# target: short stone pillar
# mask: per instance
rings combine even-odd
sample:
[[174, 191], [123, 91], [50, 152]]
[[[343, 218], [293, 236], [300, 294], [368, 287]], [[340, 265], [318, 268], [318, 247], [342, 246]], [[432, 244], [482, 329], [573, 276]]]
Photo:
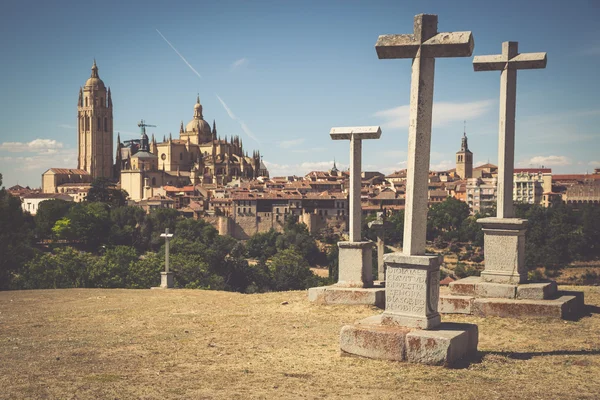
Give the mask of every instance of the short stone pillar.
[[440, 266], [444, 257], [436, 255], [413, 256], [400, 253], [391, 253], [384, 256], [387, 267], [386, 288], [386, 306], [382, 316], [382, 325], [397, 325], [407, 327], [425, 329], [433, 329], [439, 326], [441, 321], [438, 311], [440, 273]]
[[160, 287], [165, 289], [168, 288], [173, 288], [173, 273], [171, 272], [161, 272], [161, 282]]
[[385, 281], [385, 265], [384, 261], [385, 247], [385, 231], [392, 228], [392, 224], [385, 220], [385, 212], [377, 212], [377, 219], [368, 223], [368, 227], [374, 230], [377, 237], [376, 247], [377, 249], [378, 275], [378, 279], [381, 283]]
[[527, 220], [515, 218], [483, 218], [476, 221], [482, 225], [484, 236], [485, 260], [485, 268], [481, 275], [482, 280], [486, 282], [513, 284], [526, 283], [528, 279], [528, 272], [525, 263], [525, 234], [527, 227]]
[[339, 254], [339, 279], [335, 286], [359, 288], [370, 287], [373, 285], [372, 258], [372, 242], [338, 242]]

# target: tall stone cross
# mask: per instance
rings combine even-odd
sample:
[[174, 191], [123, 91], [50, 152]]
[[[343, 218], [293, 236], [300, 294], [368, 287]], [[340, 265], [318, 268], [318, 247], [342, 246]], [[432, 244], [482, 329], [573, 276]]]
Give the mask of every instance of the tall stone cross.
[[410, 112], [405, 218], [403, 242], [403, 254], [408, 255], [425, 255], [426, 231], [426, 220], [428, 201], [428, 179], [430, 155], [435, 57], [468, 57], [472, 55], [474, 44], [472, 32], [437, 33], [437, 15], [418, 14], [414, 19], [414, 34], [386, 35], [379, 36], [376, 46], [377, 55], [380, 59], [413, 58], [410, 99]]
[[547, 61], [546, 53], [532, 53], [518, 54], [518, 42], [502, 42], [502, 54], [495, 55], [475, 56], [473, 62], [474, 71], [501, 71], [500, 100], [499, 133], [498, 178], [497, 218], [514, 218], [513, 197], [514, 150], [515, 138], [516, 95], [517, 75], [517, 69], [542, 69], [546, 67]]
[[381, 135], [381, 130], [379, 126], [370, 126], [368, 127], [336, 127], [331, 129], [330, 135], [333, 140], [350, 140], [350, 188], [349, 201], [350, 205], [349, 228], [349, 242], [361, 242], [361, 220], [362, 216], [361, 203], [361, 163], [362, 139], [378, 139]]

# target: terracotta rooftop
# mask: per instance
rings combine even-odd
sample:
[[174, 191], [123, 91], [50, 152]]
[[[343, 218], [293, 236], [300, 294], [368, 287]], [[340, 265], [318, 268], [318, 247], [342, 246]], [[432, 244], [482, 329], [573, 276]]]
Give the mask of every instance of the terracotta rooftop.
[[51, 171], [57, 174], [80, 175], [90, 175], [87, 171], [79, 169], [58, 168], [51, 168], [47, 171]]
[[553, 171], [549, 168], [515, 168], [514, 171], [514, 173], [550, 173]]

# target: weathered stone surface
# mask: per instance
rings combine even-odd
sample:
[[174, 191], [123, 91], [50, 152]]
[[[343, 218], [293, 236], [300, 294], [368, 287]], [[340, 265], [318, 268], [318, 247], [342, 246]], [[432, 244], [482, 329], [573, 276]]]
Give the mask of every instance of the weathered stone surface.
[[444, 295], [440, 295], [440, 298], [438, 306], [438, 310], [440, 313], [455, 314], [471, 314], [472, 310], [472, 304], [474, 300], [474, 297], [470, 296]]
[[398, 327], [386, 326], [370, 322], [344, 326], [341, 330], [340, 335], [340, 348], [342, 352], [369, 358], [398, 361], [405, 361], [405, 356], [406, 336], [410, 329], [405, 327]]
[[339, 252], [339, 279], [336, 285], [342, 287], [369, 287], [373, 285], [372, 264], [372, 242], [338, 242]]
[[538, 300], [549, 299], [555, 296], [558, 292], [557, 285], [555, 281], [550, 281], [546, 282], [534, 283], [521, 284], [517, 286], [516, 299], [529, 299]]
[[386, 324], [428, 329], [434, 329], [440, 322], [440, 317], [437, 308], [439, 297], [439, 266], [441, 262], [441, 256], [409, 256], [397, 253], [386, 254], [384, 259], [387, 266], [386, 287], [386, 309], [382, 316], [382, 323]]
[[485, 269], [481, 274], [482, 280], [489, 282], [514, 284], [527, 282], [527, 270], [524, 259], [525, 245], [525, 235], [527, 224], [526, 220], [514, 218], [483, 218], [476, 221], [482, 225], [484, 234], [485, 256]]
[[171, 272], [161, 272], [161, 283], [160, 287], [163, 288], [173, 288], [173, 273]]
[[492, 298], [501, 298], [514, 299], [516, 296], [517, 288], [517, 284], [506, 284], [487, 282], [480, 282], [475, 285], [475, 297]]
[[480, 278], [475, 276], [471, 276], [452, 282], [448, 285], [452, 295], [463, 296], [475, 296], [475, 284], [481, 282]]
[[438, 329], [432, 330], [418, 330], [412, 331], [406, 335], [406, 358], [408, 362], [435, 365], [444, 365], [448, 366], [454, 364], [463, 358], [467, 358], [473, 355], [477, 352], [478, 337], [478, 329], [476, 325], [470, 324], [459, 324], [445, 323], [440, 325]]
[[309, 301], [319, 304], [336, 304], [359, 305], [373, 305], [381, 308], [385, 308], [385, 290], [383, 287], [365, 288], [346, 288], [333, 285], [332, 286], [316, 287], [308, 289]]
[[488, 298], [476, 298], [473, 303], [472, 308], [472, 314], [476, 316], [485, 317], [493, 316], [518, 318], [519, 317], [539, 317], [562, 318], [568, 318], [571, 314], [576, 313], [579, 306], [582, 302], [580, 297], [569, 295], [562, 295], [556, 299], [550, 300], [519, 300]]

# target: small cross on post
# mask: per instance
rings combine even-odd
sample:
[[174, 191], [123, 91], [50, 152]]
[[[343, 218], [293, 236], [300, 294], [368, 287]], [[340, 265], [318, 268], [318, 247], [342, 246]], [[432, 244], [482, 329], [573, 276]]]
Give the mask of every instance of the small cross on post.
[[173, 288], [173, 279], [172, 272], [169, 271], [169, 242], [173, 235], [169, 233], [169, 228], [166, 228], [164, 233], [159, 236], [165, 238], [165, 271], [161, 273], [161, 288]]
[[475, 56], [473, 62], [474, 71], [501, 71], [500, 102], [499, 130], [498, 179], [497, 214], [497, 218], [514, 218], [513, 194], [514, 151], [515, 137], [517, 69], [542, 69], [546, 67], [547, 61], [546, 52], [518, 54], [518, 42], [502, 42], [502, 53], [498, 55]]

